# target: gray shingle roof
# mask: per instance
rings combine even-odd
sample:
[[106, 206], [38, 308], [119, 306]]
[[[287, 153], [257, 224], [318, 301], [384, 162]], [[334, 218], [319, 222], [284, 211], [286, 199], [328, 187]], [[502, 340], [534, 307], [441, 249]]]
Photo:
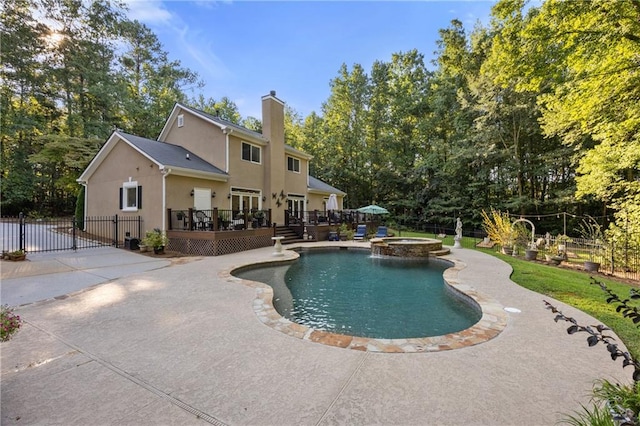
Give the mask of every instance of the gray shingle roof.
[[346, 193], [312, 176], [309, 176], [308, 183], [308, 188], [317, 190], [329, 193], [334, 193], [338, 195], [346, 195]]
[[[153, 140], [121, 132], [118, 132], [123, 138], [143, 152], [159, 164], [170, 167], [174, 167], [204, 172], [227, 175], [224, 171], [214, 166], [183, 147], [163, 142]], [[187, 153], [189, 157], [187, 160]]]

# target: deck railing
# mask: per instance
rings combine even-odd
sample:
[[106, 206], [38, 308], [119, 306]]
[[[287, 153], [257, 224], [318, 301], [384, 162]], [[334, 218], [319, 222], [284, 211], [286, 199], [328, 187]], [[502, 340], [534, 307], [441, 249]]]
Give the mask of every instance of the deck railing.
[[207, 210], [201, 210], [190, 208], [185, 209], [168, 209], [168, 219], [167, 230], [174, 230], [203, 231], [228, 231], [267, 227], [271, 227], [271, 210], [260, 210], [256, 209], [248, 210], [240, 210], [220, 209], [216, 208]]
[[291, 212], [287, 211], [285, 214], [285, 225], [304, 223], [310, 225], [338, 225], [343, 223], [352, 224], [365, 223], [366, 219], [366, 215], [353, 210], [331, 210], [327, 211], [317, 210], [312, 210], [308, 211]]

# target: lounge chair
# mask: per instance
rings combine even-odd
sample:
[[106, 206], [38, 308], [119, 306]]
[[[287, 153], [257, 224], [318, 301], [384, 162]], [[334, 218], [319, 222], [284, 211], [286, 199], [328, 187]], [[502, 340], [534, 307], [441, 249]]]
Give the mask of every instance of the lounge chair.
[[364, 240], [366, 237], [367, 226], [365, 225], [358, 225], [355, 233], [353, 239], [356, 240]]
[[379, 226], [377, 232], [375, 236], [377, 238], [383, 238], [388, 236], [387, 226]]

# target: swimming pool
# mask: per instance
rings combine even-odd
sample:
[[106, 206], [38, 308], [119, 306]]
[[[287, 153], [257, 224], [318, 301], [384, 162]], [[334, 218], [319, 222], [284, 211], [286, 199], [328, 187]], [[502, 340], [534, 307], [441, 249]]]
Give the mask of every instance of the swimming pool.
[[288, 264], [272, 265], [238, 271], [233, 274], [244, 279], [266, 283], [273, 288], [273, 305], [279, 314], [293, 322], [313, 329], [346, 335], [385, 339], [417, 338], [442, 335], [467, 329], [480, 320], [482, 313], [476, 303], [450, 288], [443, 280], [443, 271], [453, 265], [449, 262], [432, 259], [427, 262], [394, 258], [372, 258], [368, 251], [358, 250], [313, 250], [302, 253], [297, 261]]

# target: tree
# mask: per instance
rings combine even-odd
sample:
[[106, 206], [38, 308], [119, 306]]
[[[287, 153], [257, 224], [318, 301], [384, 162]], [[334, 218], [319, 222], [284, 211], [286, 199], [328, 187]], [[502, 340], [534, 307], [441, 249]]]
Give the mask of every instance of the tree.
[[[127, 49], [119, 60], [121, 67], [120, 80], [126, 85], [128, 94], [123, 103], [123, 128], [128, 132], [149, 137], [159, 134], [166, 118], [176, 102], [187, 102], [187, 97], [184, 92], [184, 88], [201, 87], [197, 74], [190, 70], [182, 67], [179, 61], [170, 61], [167, 53], [163, 48], [157, 37], [149, 28], [137, 21], [125, 21], [120, 25]], [[216, 103], [214, 99], [205, 100], [202, 96], [193, 102], [201, 109], [215, 115], [216, 110], [224, 110], [225, 118], [235, 123], [240, 121], [236, 106], [225, 97], [221, 103]]]
[[350, 72], [344, 63], [339, 70], [339, 75], [331, 81], [331, 94], [328, 100], [322, 105], [324, 126], [323, 137], [326, 144], [332, 155], [327, 157], [327, 175], [317, 176], [350, 194], [347, 200], [348, 207], [357, 207], [366, 201], [359, 183], [362, 173], [365, 173], [364, 160], [366, 108], [368, 93], [368, 78], [361, 65], [355, 64]]
[[242, 120], [240, 124], [244, 127], [259, 133], [262, 133], [262, 124], [261, 120], [251, 116], [248, 116]]
[[312, 113], [305, 118], [303, 125], [300, 147], [303, 151], [313, 155], [314, 159], [310, 164], [310, 174], [319, 178], [326, 178], [329, 174], [328, 168], [331, 154], [329, 149], [327, 148], [323, 134], [324, 125], [323, 120], [314, 110]]
[[473, 201], [488, 191], [474, 191], [470, 194], [474, 182], [483, 176], [477, 168], [473, 169], [476, 150], [472, 144], [472, 115], [468, 106], [470, 97], [469, 80], [479, 72], [479, 67], [473, 67], [473, 55], [468, 38], [460, 21], [453, 20], [449, 28], [440, 30], [439, 48], [435, 62], [437, 68], [429, 80], [428, 99], [429, 110], [425, 118], [421, 123], [427, 138], [420, 161], [417, 165], [417, 172], [421, 178], [421, 187], [416, 194], [422, 210], [422, 218], [430, 222], [443, 222], [450, 223], [453, 218], [463, 214], [468, 221], [471, 212], [469, 208]]
[[370, 81], [370, 92], [366, 126], [366, 171], [360, 183], [363, 187], [367, 200], [385, 201], [390, 193], [394, 190], [388, 183], [387, 174], [390, 166], [393, 162], [393, 146], [390, 100], [390, 66], [387, 62], [375, 61], [372, 66]]
[[284, 115], [284, 127], [285, 143], [295, 148], [301, 148], [302, 142], [302, 119], [299, 113], [289, 106], [285, 104]]
[[[400, 52], [392, 55], [389, 71], [389, 94], [390, 120], [392, 124], [391, 135], [393, 142], [393, 153], [394, 161], [390, 168], [395, 184], [394, 190], [396, 197], [404, 191], [415, 192], [416, 178], [414, 174], [414, 168], [416, 161], [424, 150], [426, 146], [427, 137], [424, 128], [419, 125], [421, 121], [427, 114], [429, 108], [427, 103], [428, 95], [428, 86], [427, 82], [430, 74], [426, 69], [423, 56], [415, 49], [405, 53]], [[403, 197], [398, 197], [395, 201], [400, 202]]]
[[598, 0], [587, 2], [565, 2], [553, 0], [545, 2], [527, 28], [525, 35], [528, 45], [548, 47], [535, 50], [549, 65], [544, 68], [547, 74], [556, 77], [549, 82], [550, 89], [540, 96], [543, 129], [546, 135], [559, 137], [578, 153], [577, 197], [581, 200], [596, 199], [615, 211], [614, 233], [619, 233], [631, 224], [637, 229], [640, 225], [640, 210], [638, 206], [640, 198], [640, 131], [640, 107], [636, 101], [640, 95], [637, 77], [640, 66], [636, 58], [640, 40], [640, 3], [635, 0], [612, 2]]
[[140, 23], [126, 21], [121, 4], [105, 0], [86, 2], [78, 0], [7, 0], [1, 5], [2, 73], [3, 84], [0, 88], [0, 120], [2, 209], [5, 214], [38, 208], [40, 214], [63, 214], [71, 212], [78, 187], [75, 178], [95, 154], [114, 127], [147, 136], [157, 135], [175, 102], [185, 100], [184, 87], [199, 84], [194, 73], [169, 60], [154, 34]]
[[237, 105], [231, 100], [225, 96], [218, 101], [211, 97], [205, 100], [204, 96], [200, 94], [197, 99], [192, 100], [191, 103], [195, 108], [235, 124], [241, 124], [241, 117]]
[[40, 66], [37, 58], [44, 54], [47, 28], [31, 16], [30, 2], [22, 0], [8, 0], [0, 8], [0, 38], [2, 42], [2, 83], [0, 91], [0, 160], [2, 165], [1, 178], [1, 201], [3, 214], [16, 214], [21, 210], [27, 210], [33, 207], [34, 181], [34, 172], [27, 159], [34, 151], [34, 140], [46, 125], [44, 118], [52, 114], [52, 107], [43, 96], [41, 88], [44, 75], [40, 71]]

